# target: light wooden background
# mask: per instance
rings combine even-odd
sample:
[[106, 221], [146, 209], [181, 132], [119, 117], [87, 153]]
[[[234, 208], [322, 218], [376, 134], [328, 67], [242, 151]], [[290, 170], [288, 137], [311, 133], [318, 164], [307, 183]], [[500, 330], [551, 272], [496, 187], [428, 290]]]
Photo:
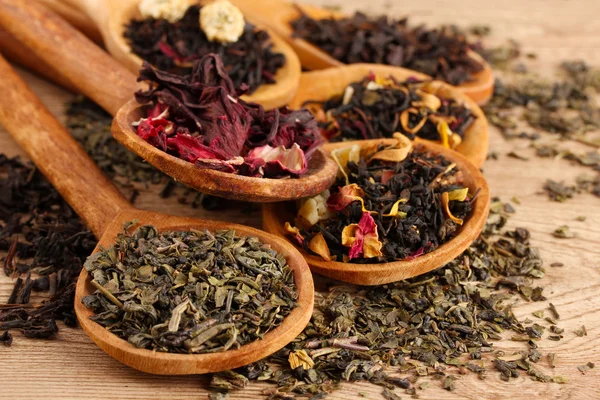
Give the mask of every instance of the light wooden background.
[[[437, 382], [419, 393], [420, 399], [529, 399], [533, 398], [600, 399], [600, 226], [600, 199], [587, 194], [579, 195], [565, 204], [551, 202], [540, 192], [544, 181], [548, 178], [572, 183], [578, 174], [591, 171], [571, 165], [568, 161], [533, 158], [528, 162], [507, 158], [506, 153], [516, 149], [520, 154], [533, 155], [526, 142], [515, 141], [505, 142], [496, 130], [491, 130], [491, 149], [500, 154], [499, 160], [486, 162], [484, 170], [493, 194], [507, 201], [516, 196], [522, 201], [509, 225], [530, 228], [534, 245], [539, 246], [547, 268], [547, 275], [540, 283], [546, 287], [545, 294], [562, 315], [559, 326], [565, 329], [564, 339], [558, 342], [542, 340], [539, 351], [557, 353], [556, 368], [552, 371], [546, 357], [536, 366], [545, 372], [569, 377], [567, 385], [534, 383], [525, 374], [510, 383], [502, 382], [495, 371], [490, 371], [486, 380], [480, 380], [474, 375], [460, 376], [455, 393], [444, 391]], [[56, 341], [27, 340], [16, 333], [13, 348], [0, 347], [0, 399], [80, 399], [84, 398], [121, 399], [131, 398], [148, 399], [207, 399], [206, 378], [197, 376], [181, 377], [153, 376], [135, 371], [112, 359], [95, 346], [81, 330], [62, 328]], [[487, 24], [493, 27], [494, 35], [489, 41], [499, 42], [506, 37], [521, 41], [525, 51], [534, 51], [540, 58], [533, 64], [542, 74], [549, 74], [562, 59], [582, 58], [600, 67], [600, 5], [600, 1], [544, 0], [482, 2], [473, 0], [425, 0], [409, 2], [388, 0], [324, 0], [311, 2], [324, 5], [342, 4], [346, 11], [358, 9], [395, 16], [410, 15], [413, 22], [440, 23]], [[142, 208], [183, 215], [228, 220], [260, 227], [260, 214], [209, 212], [178, 205], [176, 199], [162, 200], [151, 190], [142, 194], [136, 204]], [[69, 96], [60, 89], [24, 72], [24, 76], [55, 114], [62, 118], [63, 103]], [[330, 399], [352, 399], [360, 392], [373, 399], [381, 398], [381, 388], [370, 384], [343, 384], [342, 389], [331, 395]], [[524, 319], [547, 304], [518, 301], [515, 308], [517, 316]], [[247, 389], [231, 394], [230, 399], [259, 399], [264, 386], [252, 384]], [[0, 151], [11, 155], [22, 154], [6, 132], [0, 131]], [[550, 233], [565, 223], [580, 237], [570, 240], [555, 239]], [[2, 274], [0, 278], [0, 302], [6, 301], [13, 283]], [[495, 344], [498, 349], [516, 350], [522, 349], [518, 343], [507, 341]], [[582, 375], [576, 367], [590, 361], [599, 367]], [[582, 325], [586, 326], [589, 336], [579, 338], [572, 332]], [[580, 145], [564, 143], [575, 150], [590, 150]], [[548, 267], [553, 262], [565, 263], [563, 268]], [[585, 223], [574, 220], [579, 215], [587, 216]], [[395, 390], [405, 399], [410, 395]]]

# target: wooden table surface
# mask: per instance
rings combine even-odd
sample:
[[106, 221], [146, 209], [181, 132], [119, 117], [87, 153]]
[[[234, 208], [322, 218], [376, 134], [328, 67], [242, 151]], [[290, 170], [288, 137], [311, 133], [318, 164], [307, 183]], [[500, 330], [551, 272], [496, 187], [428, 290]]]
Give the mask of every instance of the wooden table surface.
[[[568, 385], [535, 383], [525, 374], [509, 383], [502, 382], [495, 371], [490, 371], [486, 380], [479, 380], [475, 374], [460, 376], [454, 392], [443, 391], [436, 383], [419, 392], [420, 399], [529, 399], [533, 398], [600, 399], [600, 201], [589, 194], [581, 194], [565, 203], [552, 202], [539, 191], [547, 178], [572, 183], [579, 173], [594, 173], [564, 160], [535, 158], [525, 141], [505, 141], [496, 129], [491, 128], [491, 149], [499, 154], [499, 159], [486, 162], [484, 170], [493, 194], [506, 201], [516, 195], [521, 202], [510, 222], [511, 227], [521, 226], [530, 229], [533, 245], [538, 246], [547, 267], [546, 277], [539, 283], [545, 287], [544, 293], [561, 314], [559, 326], [565, 329], [564, 339], [557, 342], [542, 340], [539, 350], [545, 355], [550, 352], [556, 353], [556, 368], [552, 371], [545, 358], [535, 366], [547, 373], [569, 377]], [[135, 371], [112, 359], [93, 344], [81, 329], [63, 328], [62, 324], [57, 341], [28, 340], [16, 333], [12, 348], [0, 347], [0, 399], [80, 399], [84, 398], [119, 399], [137, 398], [142, 399], [207, 399], [207, 378], [196, 376], [180, 377], [154, 376]], [[344, 4], [345, 11], [357, 9], [394, 16], [410, 15], [413, 22], [439, 23], [486, 24], [493, 28], [492, 43], [511, 37], [522, 43], [524, 50], [539, 54], [534, 66], [541, 74], [549, 74], [561, 60], [580, 58], [600, 67], [600, 18], [600, 1], [544, 0], [485, 2], [472, 0], [395, 2], [391, 0], [312, 0], [315, 4], [328, 5]], [[152, 189], [142, 194], [135, 204], [142, 208], [183, 215], [229, 220], [260, 227], [260, 213], [246, 214], [239, 212], [211, 212], [180, 205], [175, 198], [162, 201]], [[55, 114], [62, 118], [64, 101], [70, 97], [63, 90], [23, 71], [27, 80]], [[367, 383], [345, 384], [328, 398], [352, 399], [360, 392], [373, 399], [381, 398], [381, 388]], [[517, 316], [522, 320], [546, 305], [519, 300], [514, 309]], [[259, 399], [264, 386], [252, 384], [246, 390], [231, 393], [229, 399]], [[12, 155], [23, 154], [5, 132], [0, 131], [0, 152]], [[550, 233], [561, 225], [568, 225], [579, 237], [568, 240], [554, 238]], [[0, 274], [0, 303], [8, 298], [13, 282]], [[520, 154], [533, 156], [528, 162], [506, 157], [506, 153], [516, 149]], [[597, 367], [584, 375], [575, 368], [590, 361], [596, 363]], [[507, 341], [494, 344], [499, 349], [522, 349], [518, 343]], [[572, 331], [586, 325], [588, 336], [579, 338]], [[565, 143], [577, 151], [590, 150], [582, 145]], [[563, 268], [548, 267], [553, 262], [565, 263]], [[584, 223], [574, 220], [579, 215], [588, 216]], [[402, 398], [410, 397], [397, 389]]]

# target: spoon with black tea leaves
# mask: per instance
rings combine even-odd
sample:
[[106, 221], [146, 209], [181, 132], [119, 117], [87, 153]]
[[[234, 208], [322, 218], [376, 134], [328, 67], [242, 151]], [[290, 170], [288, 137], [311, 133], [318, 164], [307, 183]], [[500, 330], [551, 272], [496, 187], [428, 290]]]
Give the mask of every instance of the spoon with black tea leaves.
[[91, 320], [93, 312], [82, 304], [82, 297], [94, 293], [87, 270], [83, 269], [77, 281], [74, 307], [80, 324], [89, 337], [103, 350], [112, 357], [133, 368], [153, 374], [199, 374], [232, 369], [257, 361], [287, 345], [303, 330], [311, 317], [314, 298], [313, 280], [305, 260], [295, 248], [283, 239], [255, 228], [221, 222], [179, 217], [134, 209], [107, 179], [79, 145], [51, 114], [4, 59], [0, 55], [0, 90], [3, 94], [0, 98], [0, 122], [48, 179], [81, 217], [99, 240], [94, 253], [111, 246], [122, 229], [124, 223], [135, 220], [156, 226], [159, 231], [183, 231], [191, 229], [214, 231], [222, 229], [233, 230], [239, 235], [256, 237], [279, 253], [284, 254], [293, 272], [297, 291], [297, 305], [279, 326], [265, 334], [263, 339], [252, 342], [235, 349], [218, 353], [196, 354], [182, 354], [166, 353], [137, 348]]
[[[342, 13], [329, 10], [317, 6], [302, 4], [296, 5], [293, 1], [273, 0], [231, 0], [248, 18], [268, 27], [286, 41], [295, 51], [300, 59], [302, 66], [310, 70], [315, 70], [346, 65], [304, 39], [295, 37], [291, 23], [300, 16], [299, 8], [310, 17], [316, 19], [332, 18], [339, 19], [349, 16]], [[471, 80], [457, 86], [457, 89], [470, 97], [478, 104], [485, 104], [493, 94], [494, 78], [490, 65], [476, 52], [471, 51], [468, 56], [484, 67], [481, 71], [473, 75]]]
[[[142, 59], [137, 55], [133, 53], [123, 35], [126, 25], [133, 19], [137, 19], [141, 17], [138, 7], [141, 0], [63, 0], [63, 4], [68, 4], [73, 8], [82, 12], [92, 19], [101, 33], [105, 46], [110, 54], [119, 61], [128, 69], [134, 73], [138, 72], [142, 64]], [[286, 58], [286, 64], [276, 72], [274, 84], [261, 85], [252, 95], [242, 96], [243, 100], [260, 103], [267, 109], [280, 107], [287, 104], [297, 89], [301, 71], [300, 61], [294, 51], [285, 41], [260, 23], [258, 28], [266, 30], [272, 38], [275, 52], [284, 54]], [[197, 1], [188, 0], [189, 5], [206, 3], [206, 1]], [[253, 19], [248, 18], [248, 22], [255, 24]], [[52, 2], [48, 6], [53, 7]]]
[[143, 107], [132, 97], [135, 91], [145, 85], [136, 85], [136, 77], [129, 71], [54, 13], [34, 2], [18, 0], [0, 0], [0, 25], [24, 46], [24, 51], [32, 51], [49, 66], [59, 73], [85, 95], [94, 101], [115, 117], [113, 125], [113, 136], [123, 145], [163, 172], [186, 185], [203, 193], [236, 200], [260, 202], [271, 202], [295, 199], [315, 195], [325, 190], [335, 179], [337, 165], [321, 150], [317, 150], [309, 161], [307, 173], [298, 178], [290, 179], [274, 179], [249, 177], [208, 169], [199, 169], [192, 163], [182, 160], [152, 146], [138, 136], [131, 124], [143, 116]]

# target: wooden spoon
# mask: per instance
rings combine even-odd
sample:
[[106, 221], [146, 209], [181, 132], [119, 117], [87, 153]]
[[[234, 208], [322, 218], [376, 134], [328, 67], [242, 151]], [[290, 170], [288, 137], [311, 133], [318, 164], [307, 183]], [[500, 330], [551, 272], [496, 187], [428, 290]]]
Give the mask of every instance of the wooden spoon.
[[[427, 75], [403, 68], [374, 64], [353, 64], [335, 68], [331, 68], [303, 73], [301, 78], [299, 90], [294, 98], [290, 103], [291, 108], [300, 108], [307, 101], [312, 100], [320, 102], [325, 101], [333, 96], [342, 94], [348, 85], [361, 80], [371, 72], [382, 77], [392, 76], [402, 82], [410, 77], [415, 77], [419, 79], [428, 79]], [[488, 123], [484, 113], [473, 100], [455, 87], [441, 81], [434, 81], [432, 85], [433, 93], [442, 98], [452, 99], [469, 108], [477, 118], [466, 131], [463, 141], [454, 149], [462, 154], [477, 167], [481, 167], [487, 158], [489, 143]], [[322, 108], [315, 104], [308, 107], [315, 111]]]
[[[305, 40], [293, 37], [293, 29], [290, 23], [301, 15], [293, 3], [280, 0], [260, 0], [258, 8], [256, 0], [230, 0], [250, 19], [268, 27], [274, 32], [286, 40], [295, 51], [300, 59], [302, 66], [310, 70], [341, 66], [345, 65], [316, 46]], [[477, 103], [481, 105], [486, 103], [493, 94], [494, 78], [491, 67], [476, 52], [469, 52], [472, 58], [484, 66], [483, 70], [472, 76], [472, 81], [464, 83], [458, 86], [459, 90], [470, 97]], [[347, 15], [330, 11], [316, 6], [298, 5], [310, 17], [316, 19], [335, 18], [340, 19], [346, 17]]]
[[[471, 193], [479, 189], [479, 194], [475, 200], [472, 213], [465, 221], [456, 236], [433, 251], [413, 259], [393, 262], [361, 264], [326, 261], [320, 257], [310, 254], [299, 248], [313, 272], [342, 281], [363, 285], [378, 285], [406, 279], [423, 274], [443, 266], [466, 250], [478, 236], [483, 228], [489, 212], [490, 195], [487, 183], [480, 171], [476, 168], [463, 156], [455, 152], [433, 143], [424, 141], [417, 141], [426, 150], [436, 154], [441, 154], [447, 159], [457, 165], [457, 169], [463, 173], [465, 183]], [[296, 205], [292, 202], [263, 205], [263, 228], [271, 233], [288, 238], [290, 242], [294, 243], [284, 229], [285, 222], [293, 222], [297, 212]], [[326, 144], [325, 148], [329, 151], [355, 144], [362, 145], [370, 145], [379, 143], [386, 144], [396, 143], [394, 139], [374, 139], [370, 140]]]
[[[141, 115], [141, 108], [131, 96], [138, 87], [135, 76], [55, 14], [33, 2], [14, 0], [0, 0], [0, 25], [26, 47], [33, 50], [46, 64], [52, 67], [83, 93], [116, 117], [113, 126], [113, 136], [125, 146], [171, 177], [193, 188], [205, 193], [242, 201], [272, 202], [311, 196], [323, 191], [334, 181], [338, 166], [321, 150], [314, 153], [309, 163], [309, 172], [297, 179], [280, 179], [252, 178], [223, 172], [197, 168], [194, 164], [182, 160], [159, 150], [139, 138], [131, 126], [131, 122], [138, 120]], [[20, 21], [16, 25], [11, 21]]]
[[79, 145], [51, 114], [4, 59], [0, 55], [0, 88], [3, 94], [0, 98], [0, 122], [68, 202], [83, 219], [99, 240], [94, 252], [110, 246], [121, 231], [124, 222], [135, 220], [154, 225], [161, 231], [172, 230], [207, 229], [211, 231], [222, 229], [233, 229], [239, 235], [258, 237], [264, 243], [286, 256], [288, 263], [293, 270], [298, 294], [298, 305], [284, 320], [281, 325], [266, 334], [262, 340], [252, 342], [237, 349], [218, 353], [191, 355], [166, 353], [137, 348], [89, 319], [94, 313], [82, 304], [82, 298], [95, 292], [84, 268], [77, 281], [75, 300], [75, 310], [80, 324], [89, 337], [110, 356], [135, 369], [154, 374], [197, 374], [220, 371], [239, 367], [259, 360], [283, 347], [301, 333], [311, 317], [314, 298], [313, 279], [305, 261], [295, 248], [284, 240], [268, 233], [248, 227], [229, 223], [186, 218], [134, 209], [107, 179]]
[[[63, 0], [71, 6], [83, 12], [93, 20], [101, 33], [106, 47], [109, 53], [134, 73], [137, 74], [142, 64], [142, 59], [132, 52], [123, 35], [126, 24], [132, 20], [141, 18], [138, 8], [139, 0]], [[261, 85], [252, 95], [242, 96], [244, 100], [260, 103], [267, 109], [277, 108], [286, 105], [293, 96], [297, 89], [301, 71], [300, 61], [292, 48], [281, 38], [267, 27], [258, 24], [258, 28], [267, 31], [272, 38], [275, 51], [284, 54], [286, 58], [286, 64], [278, 70], [275, 76], [276, 83], [272, 84]], [[189, 0], [190, 5], [199, 2]], [[247, 19], [255, 25], [253, 19]], [[203, 3], [207, 1], [199, 1]]]

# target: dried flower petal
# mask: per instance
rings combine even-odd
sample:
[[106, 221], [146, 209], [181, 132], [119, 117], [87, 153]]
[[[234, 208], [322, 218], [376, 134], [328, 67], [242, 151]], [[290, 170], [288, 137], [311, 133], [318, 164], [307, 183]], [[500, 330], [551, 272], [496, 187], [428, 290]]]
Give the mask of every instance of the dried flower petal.
[[338, 165], [339, 169], [338, 173], [338, 177], [344, 176], [348, 184], [347, 168], [347, 164], [351, 161], [356, 163], [359, 161], [361, 149], [359, 145], [353, 145], [346, 147], [342, 148], [331, 151], [331, 155], [334, 160]]
[[300, 232], [299, 228], [293, 226], [288, 222], [286, 222], [284, 226], [285, 231], [289, 234], [293, 236], [300, 246], [301, 245], [302, 245], [304, 241], [304, 237]]
[[329, 248], [322, 233], [317, 233], [311, 240], [308, 244], [309, 249], [323, 258], [324, 260], [329, 261], [331, 260], [331, 257]]
[[298, 350], [290, 352], [288, 359], [291, 369], [295, 369], [301, 366], [306, 370], [313, 368], [314, 362], [311, 357], [307, 354], [305, 350]]
[[383, 214], [384, 217], [388, 216], [392, 216], [398, 218], [404, 218], [408, 215], [405, 212], [399, 211], [399, 205], [402, 204], [406, 203], [408, 200], [404, 198], [401, 198], [395, 202], [390, 211], [388, 214]]
[[364, 202], [363, 198], [365, 194], [362, 188], [355, 183], [340, 188], [338, 192], [331, 194], [327, 200], [327, 207], [332, 211], [339, 211], [344, 209], [351, 203], [355, 201], [360, 201], [363, 209], [363, 211], [367, 211], [364, 206]]
[[[400, 122], [403, 129], [407, 132], [412, 134], [416, 134], [424, 125], [428, 118], [422, 116], [417, 108], [412, 107], [405, 110], [401, 113], [400, 118]], [[421, 117], [420, 121], [412, 127], [409, 126], [409, 119], [411, 114]]]
[[445, 215], [453, 221], [458, 224], [461, 225], [463, 224], [463, 220], [454, 216], [451, 212], [449, 208], [449, 196], [448, 192], [444, 192], [441, 196], [441, 204], [443, 208]]
[[250, 162], [254, 159], [259, 159], [263, 161], [265, 170], [270, 170], [264, 174], [273, 177], [287, 174], [294, 175], [300, 175], [307, 171], [307, 162], [304, 153], [297, 143], [294, 143], [291, 148], [287, 149], [283, 146], [273, 147], [267, 145], [253, 149], [246, 158], [246, 162]]
[[345, 227], [342, 233], [342, 245], [350, 248], [349, 255], [349, 259], [358, 258], [360, 257], [369, 258], [377, 257], [382, 255], [381, 251], [382, 245], [378, 238], [377, 226], [371, 214], [367, 212], [363, 212], [361, 219], [358, 224], [351, 224]]
[[235, 43], [242, 35], [244, 31], [245, 23], [244, 17], [240, 9], [227, 0], [217, 0], [205, 5], [201, 8], [199, 22], [202, 30], [205, 34], [209, 41], [217, 41], [224, 44], [231, 43]]

